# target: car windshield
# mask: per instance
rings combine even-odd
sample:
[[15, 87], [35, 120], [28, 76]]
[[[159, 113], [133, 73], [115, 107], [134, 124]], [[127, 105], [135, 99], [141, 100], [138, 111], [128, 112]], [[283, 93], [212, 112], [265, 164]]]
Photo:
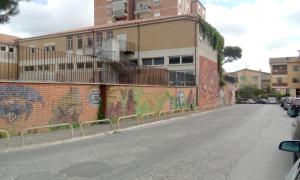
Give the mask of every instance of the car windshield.
[[291, 104], [290, 103], [292, 102], [293, 98], [288, 98], [287, 103]]

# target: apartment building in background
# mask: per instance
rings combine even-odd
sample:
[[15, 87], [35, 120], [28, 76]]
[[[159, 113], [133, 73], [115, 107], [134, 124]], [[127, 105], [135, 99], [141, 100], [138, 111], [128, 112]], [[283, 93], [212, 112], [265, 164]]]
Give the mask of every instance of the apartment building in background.
[[255, 87], [259, 89], [266, 89], [271, 87], [271, 74], [266, 72], [251, 70], [246, 68], [235, 72], [227, 73], [226, 72], [226, 76], [232, 77], [235, 78], [235, 85], [237, 89], [239, 89], [247, 86], [251, 86]]
[[126, 21], [142, 19], [148, 19], [160, 17], [182, 15], [196, 15], [201, 16], [204, 20], [206, 15], [206, 10], [199, 0], [94, 0], [94, 25], [101, 25], [110, 24], [122, 21]]
[[18, 39], [19, 37], [9, 35], [0, 33], [0, 79], [11, 79], [15, 77], [16, 75], [16, 70], [15, 66], [17, 62], [16, 57], [16, 53], [17, 51], [14, 41]]
[[269, 62], [270, 64], [272, 75], [272, 89], [273, 89], [283, 94], [289, 93], [292, 96], [300, 96], [300, 57], [281, 57], [277, 58], [270, 58]]

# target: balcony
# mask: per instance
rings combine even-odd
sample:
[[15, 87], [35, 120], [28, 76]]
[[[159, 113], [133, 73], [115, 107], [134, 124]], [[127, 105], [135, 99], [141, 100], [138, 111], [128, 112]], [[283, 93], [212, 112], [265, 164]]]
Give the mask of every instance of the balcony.
[[288, 85], [288, 83], [272, 83], [272, 87], [274, 88], [275, 87], [287, 87]]
[[151, 7], [150, 4], [140, 4], [138, 5], [137, 5], [135, 10], [135, 14], [140, 13], [150, 12], [151, 11]]
[[112, 16], [115, 17], [124, 17], [128, 16], [128, 1], [126, 0], [113, 0], [112, 3]]
[[127, 10], [123, 9], [121, 10], [115, 10], [112, 12], [112, 16], [115, 17], [124, 17], [128, 16], [128, 14]]

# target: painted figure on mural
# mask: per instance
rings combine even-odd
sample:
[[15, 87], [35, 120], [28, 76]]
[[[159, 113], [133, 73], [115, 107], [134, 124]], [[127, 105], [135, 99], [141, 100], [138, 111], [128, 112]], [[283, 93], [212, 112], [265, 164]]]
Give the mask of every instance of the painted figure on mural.
[[185, 106], [184, 100], [185, 102], [185, 96], [183, 90], [182, 89], [178, 91], [180, 92], [177, 93], [177, 100], [176, 98], [177, 107], [180, 107], [181, 108]]
[[50, 124], [67, 123], [75, 123], [79, 122], [79, 117], [82, 111], [83, 106], [80, 98], [80, 93], [78, 88], [76, 88], [72, 87], [68, 93], [60, 99], [59, 99], [57, 104], [53, 107], [53, 116], [51, 120], [50, 119]]
[[0, 86], [0, 119], [4, 119], [8, 123], [12, 125], [12, 128], [16, 123], [16, 122], [23, 119], [26, 120], [29, 118], [33, 110], [33, 104], [36, 103], [40, 103], [44, 107], [44, 103], [43, 98], [38, 91], [35, 90], [30, 87], [20, 86], [10, 85], [8, 86]]
[[129, 89], [128, 92], [128, 97], [126, 107], [126, 114], [128, 115], [132, 115], [136, 113], [135, 107], [136, 105], [136, 103], [134, 99], [134, 93], [133, 89]]
[[98, 107], [100, 98], [100, 90], [98, 89], [91, 89], [88, 95], [88, 100], [90, 105], [93, 106]]
[[200, 80], [200, 96], [201, 104], [203, 105], [212, 104], [216, 104], [219, 100], [219, 80], [217, 68], [217, 64], [211, 61], [207, 60], [201, 60], [200, 63], [200, 71], [202, 72]]
[[189, 106], [194, 105], [195, 98], [194, 95], [193, 90], [191, 89], [188, 96], [187, 102]]

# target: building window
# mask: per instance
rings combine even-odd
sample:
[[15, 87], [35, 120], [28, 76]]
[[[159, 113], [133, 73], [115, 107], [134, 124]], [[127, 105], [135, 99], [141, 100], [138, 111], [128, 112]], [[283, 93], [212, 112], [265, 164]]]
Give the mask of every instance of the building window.
[[106, 36], [108, 40], [112, 40], [113, 38], [113, 31], [107, 31], [106, 34]]
[[293, 70], [296, 71], [300, 71], [300, 66], [293, 66]]
[[283, 78], [281, 77], [277, 77], [277, 83], [282, 83], [283, 82]]
[[183, 56], [182, 59], [182, 64], [187, 64], [195, 62], [193, 60], [193, 56]]
[[85, 67], [91, 69], [89, 68], [93, 68], [93, 63], [91, 62], [86, 62], [85, 65]]
[[66, 66], [66, 68], [70, 70], [73, 69], [73, 63], [67, 63]]
[[49, 45], [51, 46], [46, 46], [45, 49], [46, 52], [53, 51], [55, 51], [55, 46], [53, 45]]
[[153, 59], [154, 65], [164, 65], [164, 57], [158, 57]]
[[155, 11], [154, 13], [154, 17], [160, 17], [160, 11]]
[[169, 57], [169, 64], [180, 64], [180, 56], [176, 57]]
[[65, 64], [59, 64], [59, 70], [65, 70]]
[[1, 51], [6, 51], [6, 47], [4, 46], [2, 46], [1, 49]]
[[96, 43], [101, 46], [102, 42], [102, 32], [97, 32], [96, 35]]
[[101, 62], [97, 62], [97, 67], [98, 69], [102, 68], [102, 63]]
[[82, 49], [83, 48], [83, 44], [82, 37], [80, 34], [78, 37], [77, 35], [77, 49]]
[[77, 63], [77, 69], [84, 69], [84, 63]]
[[38, 71], [48, 71], [49, 69], [49, 65], [39, 65], [38, 67]]
[[92, 34], [88, 34], [87, 37], [87, 47], [89, 47], [89, 48], [93, 46], [93, 35]]
[[293, 78], [293, 83], [299, 83], [300, 81], [300, 79], [298, 78]]
[[241, 76], [240, 79], [242, 81], [246, 81], [246, 77], [245, 76]]
[[253, 76], [253, 80], [256, 81], [258, 81], [258, 76]]
[[34, 71], [34, 66], [25, 66], [24, 69], [25, 72], [32, 71]]
[[142, 64], [145, 65], [153, 65], [152, 62], [152, 58], [144, 58], [146, 59], [142, 59]]
[[73, 50], [73, 36], [67, 36], [67, 50]]
[[9, 52], [12, 53], [14, 52], [14, 48], [9, 48]]
[[160, 5], [160, 0], [154, 0], [154, 6], [156, 6]]

